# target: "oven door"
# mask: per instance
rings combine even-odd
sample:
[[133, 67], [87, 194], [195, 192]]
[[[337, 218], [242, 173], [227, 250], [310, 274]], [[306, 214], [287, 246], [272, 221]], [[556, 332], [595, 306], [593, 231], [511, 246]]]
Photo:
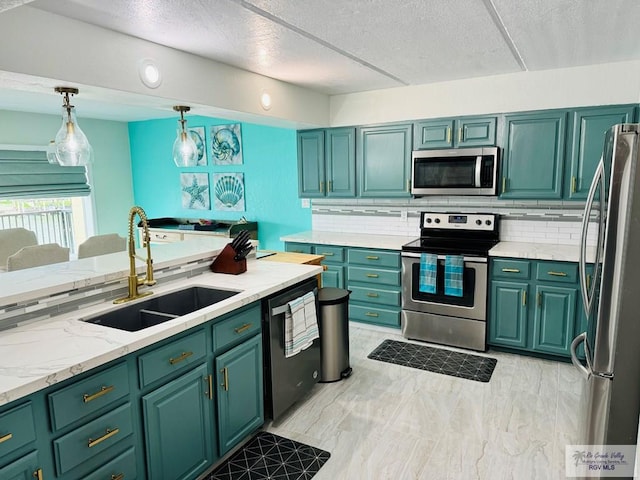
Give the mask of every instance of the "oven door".
[[463, 295], [459, 297], [444, 294], [444, 281], [445, 273], [444, 268], [446, 256], [438, 255], [437, 287], [435, 293], [424, 293], [419, 290], [420, 266], [420, 253], [402, 252], [402, 309], [418, 312], [477, 320], [486, 321], [487, 282], [488, 284], [487, 257], [465, 257], [463, 275]]

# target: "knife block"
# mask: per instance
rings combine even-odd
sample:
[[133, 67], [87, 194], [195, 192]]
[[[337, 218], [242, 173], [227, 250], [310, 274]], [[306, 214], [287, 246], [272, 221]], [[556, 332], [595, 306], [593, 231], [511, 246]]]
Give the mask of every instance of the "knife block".
[[236, 253], [229, 243], [228, 243], [212, 263], [210, 266], [211, 271], [218, 273], [232, 274], [237, 275], [246, 272], [247, 268], [246, 259], [242, 259], [238, 261], [234, 260]]

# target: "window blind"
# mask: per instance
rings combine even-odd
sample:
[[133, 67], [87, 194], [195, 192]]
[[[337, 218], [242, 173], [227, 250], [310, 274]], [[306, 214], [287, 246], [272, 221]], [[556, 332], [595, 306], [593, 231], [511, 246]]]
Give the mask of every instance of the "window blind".
[[58, 165], [50, 164], [47, 160], [45, 151], [31, 150], [6, 150], [0, 150], [0, 198], [43, 198], [85, 196], [90, 194], [90, 187], [87, 181], [86, 168], [82, 166], [72, 167], [63, 167]]

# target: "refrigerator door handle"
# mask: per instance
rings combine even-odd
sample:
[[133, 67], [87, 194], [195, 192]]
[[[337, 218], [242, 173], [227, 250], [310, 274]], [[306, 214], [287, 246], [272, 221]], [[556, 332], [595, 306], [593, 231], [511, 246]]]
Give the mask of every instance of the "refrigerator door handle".
[[[571, 360], [573, 364], [583, 375], [587, 379], [589, 379], [593, 373], [589, 360], [589, 353], [587, 349], [586, 337], [587, 335], [585, 331], [573, 339], [570, 348]], [[583, 365], [577, 356], [576, 350], [581, 343], [584, 343], [585, 351], [585, 358], [588, 366]]]

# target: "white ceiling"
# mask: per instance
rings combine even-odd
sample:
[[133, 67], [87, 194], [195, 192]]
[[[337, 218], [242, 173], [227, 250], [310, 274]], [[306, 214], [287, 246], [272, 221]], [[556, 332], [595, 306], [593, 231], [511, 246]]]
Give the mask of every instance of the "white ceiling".
[[640, 0], [272, 0], [0, 0], [0, 12], [23, 4], [147, 40], [331, 95], [525, 71], [542, 70], [640, 59], [640, 42], [637, 36], [640, 23]]

